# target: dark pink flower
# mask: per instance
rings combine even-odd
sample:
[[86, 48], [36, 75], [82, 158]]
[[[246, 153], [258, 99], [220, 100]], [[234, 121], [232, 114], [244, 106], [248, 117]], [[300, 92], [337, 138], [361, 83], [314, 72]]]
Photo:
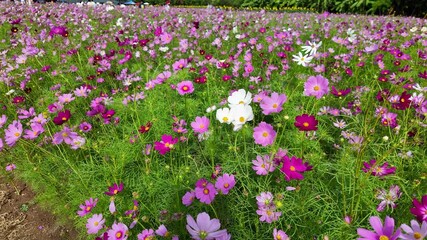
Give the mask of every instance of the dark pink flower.
[[417, 219], [421, 222], [427, 222], [427, 195], [423, 195], [420, 202], [418, 199], [414, 198], [413, 201], [413, 208], [410, 209], [410, 211], [413, 215], [417, 217]]
[[314, 116], [303, 114], [304, 115], [296, 116], [294, 124], [300, 131], [313, 131], [317, 130], [318, 121], [316, 120]]
[[116, 183], [115, 182], [112, 186], [108, 187], [108, 191], [103, 193], [107, 194], [105, 195], [113, 196], [117, 194], [122, 191], [124, 186], [123, 183], [120, 183], [119, 185]]
[[174, 138], [170, 135], [163, 135], [160, 142], [155, 142], [155, 144], [154, 149], [158, 151], [161, 155], [163, 155], [170, 151], [178, 141], [178, 138]]
[[304, 176], [301, 174], [312, 169], [312, 166], [308, 165], [308, 162], [303, 163], [302, 159], [293, 156], [290, 158], [286, 155], [282, 160], [283, 166], [280, 168], [281, 172], [285, 174], [285, 180], [289, 181], [293, 179], [302, 180], [304, 179]]

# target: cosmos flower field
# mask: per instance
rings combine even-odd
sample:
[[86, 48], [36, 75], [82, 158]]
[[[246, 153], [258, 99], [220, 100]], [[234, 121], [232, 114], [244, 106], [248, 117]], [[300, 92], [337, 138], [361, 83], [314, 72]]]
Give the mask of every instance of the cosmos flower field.
[[71, 219], [83, 239], [323, 239], [368, 239], [372, 240], [423, 239], [427, 234], [427, 119], [427, 20], [413, 18], [255, 11], [234, 11], [213, 8], [176, 8], [169, 6], [139, 8], [101, 5], [69, 4], [18, 5], [0, 2], [0, 164], [4, 175], [13, 175], [29, 183], [39, 194], [38, 201], [63, 219]]

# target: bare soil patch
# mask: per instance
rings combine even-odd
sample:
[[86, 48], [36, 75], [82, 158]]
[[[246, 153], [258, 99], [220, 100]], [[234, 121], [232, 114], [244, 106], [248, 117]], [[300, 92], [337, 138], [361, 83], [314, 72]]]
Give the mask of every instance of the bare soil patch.
[[70, 226], [62, 226], [58, 224], [54, 215], [40, 208], [34, 200], [35, 194], [25, 183], [15, 182], [16, 188], [2, 177], [0, 177], [0, 239], [15, 240], [38, 240], [42, 239], [51, 240], [74, 240], [78, 239], [78, 233]]

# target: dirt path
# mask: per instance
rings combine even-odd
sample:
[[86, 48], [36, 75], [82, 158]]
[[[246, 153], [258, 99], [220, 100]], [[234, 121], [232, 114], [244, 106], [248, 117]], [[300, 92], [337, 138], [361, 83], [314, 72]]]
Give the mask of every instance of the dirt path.
[[22, 183], [16, 183], [16, 187], [21, 194], [17, 195], [15, 188], [2, 177], [0, 177], [0, 239], [13, 240], [68, 240], [76, 240], [78, 239], [76, 231], [69, 227], [61, 226], [57, 224], [53, 215], [43, 210], [35, 204], [34, 198], [35, 194], [30, 190], [26, 184]]

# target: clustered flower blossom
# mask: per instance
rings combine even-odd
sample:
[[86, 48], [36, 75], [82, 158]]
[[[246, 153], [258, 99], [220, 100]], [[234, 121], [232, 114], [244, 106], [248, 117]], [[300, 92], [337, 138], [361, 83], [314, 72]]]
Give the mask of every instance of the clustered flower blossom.
[[282, 212], [278, 211], [276, 211], [277, 209], [276, 205], [273, 200], [274, 200], [274, 195], [270, 192], [261, 192], [261, 194], [256, 197], [258, 208], [259, 209], [255, 212], [260, 216], [259, 219], [262, 222], [273, 223], [271, 222], [277, 221], [282, 214]]
[[254, 116], [252, 108], [249, 104], [251, 103], [252, 99], [252, 95], [250, 92], [246, 92], [244, 89], [240, 89], [234, 92], [228, 97], [227, 101], [230, 108], [224, 108], [216, 110], [216, 117], [219, 122], [228, 124], [232, 123], [234, 127], [233, 130], [236, 131], [240, 130], [247, 121], [252, 121]]
[[217, 194], [227, 195], [231, 189], [233, 189], [236, 183], [234, 175], [225, 173], [223, 175], [216, 177], [216, 182], [214, 184], [203, 178], [198, 180], [195, 185], [195, 189], [187, 192], [182, 198], [182, 202], [185, 206], [189, 206], [193, 203], [194, 199], [198, 199], [201, 202], [207, 204], [211, 204], [214, 200]]

